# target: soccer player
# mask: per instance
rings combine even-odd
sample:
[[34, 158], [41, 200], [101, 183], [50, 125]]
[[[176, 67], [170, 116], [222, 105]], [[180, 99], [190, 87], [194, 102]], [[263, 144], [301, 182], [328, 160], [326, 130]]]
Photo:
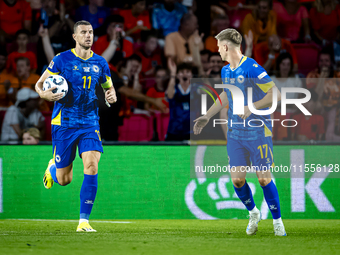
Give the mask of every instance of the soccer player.
[[[247, 235], [255, 235], [258, 229], [258, 224], [261, 219], [261, 213], [256, 206], [254, 202], [251, 190], [245, 179], [246, 175], [245, 167], [252, 165], [256, 170], [258, 180], [263, 190], [265, 199], [273, 216], [274, 232], [276, 236], [286, 236], [285, 229], [281, 218], [279, 198], [278, 192], [275, 184], [271, 179], [271, 174], [268, 168], [273, 165], [272, 127], [269, 115], [256, 115], [251, 113], [247, 104], [247, 88], [252, 86], [253, 92], [253, 104], [256, 109], [267, 109], [272, 105], [273, 89], [277, 88], [264, 69], [260, 66], [252, 59], [242, 55], [240, 48], [242, 37], [235, 29], [225, 29], [216, 36], [218, 43], [219, 52], [223, 61], [228, 61], [230, 64], [222, 68], [221, 74], [223, 83], [237, 86], [242, 91], [245, 98], [244, 115], [233, 115], [233, 98], [229, 89], [225, 89], [220, 95], [223, 105], [215, 104], [207, 111], [206, 115], [202, 116], [195, 120], [194, 130], [194, 134], [199, 134], [213, 116], [229, 104], [228, 117], [228, 125], [227, 148], [231, 170], [231, 175], [235, 191], [239, 198], [247, 208], [250, 214], [249, 221], [246, 231]], [[265, 124], [261, 127], [251, 127], [248, 123], [249, 120], [254, 120], [251, 124], [252, 126], [259, 125], [255, 119], [260, 119]], [[277, 90], [278, 100], [282, 97]]]
[[[76, 43], [75, 48], [61, 53], [55, 56], [49, 65], [47, 69], [40, 78], [35, 87], [41, 98], [50, 101], [55, 101], [52, 117], [52, 131], [53, 159], [51, 159], [45, 172], [43, 180], [45, 188], [50, 189], [55, 182], [62, 186], [68, 185], [72, 180], [73, 172], [72, 163], [75, 158], [76, 152], [76, 148], [78, 145], [79, 156], [82, 158], [84, 167], [84, 178], [80, 193], [80, 220], [77, 228], [77, 232], [97, 232], [89, 224], [89, 218], [95, 199], [97, 191], [97, 182], [98, 164], [103, 149], [100, 134], [97, 97], [95, 93], [95, 87], [99, 85], [105, 90], [105, 98], [110, 103], [116, 102], [116, 94], [112, 82], [108, 65], [104, 58], [92, 52], [91, 47], [93, 43], [93, 29], [90, 23], [86, 21], [78, 21], [74, 26], [74, 32], [73, 37]], [[69, 89], [67, 95], [62, 99], [62, 93], [52, 93], [53, 87], [43, 92], [43, 81], [50, 76], [57, 74], [63, 76], [68, 82]]]

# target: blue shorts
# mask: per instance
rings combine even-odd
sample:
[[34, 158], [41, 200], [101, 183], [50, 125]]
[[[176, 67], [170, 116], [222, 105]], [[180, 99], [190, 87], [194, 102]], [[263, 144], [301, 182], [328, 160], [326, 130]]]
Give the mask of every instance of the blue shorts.
[[255, 167], [256, 170], [263, 170], [268, 169], [272, 166], [274, 166], [273, 153], [273, 145], [271, 137], [263, 137], [259, 139], [255, 140], [237, 140], [228, 136], [227, 143], [227, 149], [230, 167], [243, 166], [250, 166]]
[[79, 157], [83, 152], [90, 151], [98, 151], [103, 153], [103, 149], [100, 134], [100, 130], [99, 126], [97, 126], [86, 128], [69, 128], [56, 125], [52, 125], [52, 135], [53, 155], [55, 162], [57, 168], [63, 168], [68, 166], [74, 161], [76, 153], [76, 149], [78, 145]]

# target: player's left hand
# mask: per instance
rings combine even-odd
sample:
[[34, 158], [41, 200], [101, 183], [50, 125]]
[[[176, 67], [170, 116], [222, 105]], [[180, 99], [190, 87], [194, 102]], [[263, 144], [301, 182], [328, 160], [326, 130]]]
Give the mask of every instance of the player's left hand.
[[117, 100], [116, 94], [114, 88], [113, 90], [111, 89], [107, 90], [105, 93], [105, 97], [107, 101], [111, 104], [116, 102]]
[[244, 114], [242, 115], [238, 115], [239, 117], [245, 120], [247, 118], [251, 115], [251, 111], [250, 111], [248, 106], [244, 106]]

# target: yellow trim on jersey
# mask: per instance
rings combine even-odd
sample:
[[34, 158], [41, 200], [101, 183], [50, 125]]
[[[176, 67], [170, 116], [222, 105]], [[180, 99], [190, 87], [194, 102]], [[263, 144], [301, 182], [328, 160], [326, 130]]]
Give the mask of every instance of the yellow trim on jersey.
[[269, 146], [270, 155], [271, 154], [272, 162], [272, 166], [274, 169], [275, 165], [274, 162], [273, 153], [270, 147]]
[[270, 83], [260, 84], [256, 83], [263, 92], [267, 93], [269, 90], [270, 89], [275, 85], [273, 81], [268, 82]]
[[61, 123], [61, 109], [59, 113], [55, 118], [52, 119], [51, 124], [54, 125], [59, 125], [60, 127]]
[[102, 88], [107, 89], [113, 86], [113, 84], [110, 76], [105, 75], [106, 77], [106, 82], [101, 84]]
[[87, 60], [93, 56], [93, 52], [91, 49], [90, 57], [86, 58], [88, 59], [81, 58], [76, 52], [74, 47], [72, 50], [71, 48], [71, 51], [75, 56], [80, 58], [84, 60]]
[[55, 162], [55, 158], [56, 150], [56, 146], [55, 146], [53, 154], [53, 162]]
[[272, 136], [272, 133], [269, 128], [265, 125], [264, 124], [264, 129], [265, 137]]
[[58, 72], [54, 73], [52, 72], [48, 69], [45, 69], [52, 75], [58, 75], [60, 73]]
[[231, 71], [234, 71], [239, 67], [246, 61], [247, 57], [245, 56], [243, 56], [238, 66], [234, 69], [230, 68]]

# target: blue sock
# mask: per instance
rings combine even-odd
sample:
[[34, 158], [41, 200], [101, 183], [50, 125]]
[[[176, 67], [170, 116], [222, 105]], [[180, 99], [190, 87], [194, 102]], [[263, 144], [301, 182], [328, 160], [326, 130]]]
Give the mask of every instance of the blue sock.
[[88, 175], [84, 174], [84, 178], [80, 193], [80, 219], [84, 219], [89, 220], [89, 218], [95, 199], [97, 191], [98, 184], [97, 179], [98, 174], [94, 175]]
[[54, 163], [52, 166], [51, 165], [49, 170], [53, 179], [54, 182], [58, 184], [59, 184], [56, 176], [56, 169], [57, 171], [56, 166]]
[[254, 199], [253, 201], [252, 191], [246, 181], [245, 184], [240, 188], [238, 188], [234, 186], [235, 191], [239, 198], [246, 207], [248, 211], [252, 210], [255, 206]]
[[271, 182], [262, 188], [263, 190], [265, 199], [272, 214], [273, 219], [277, 219], [281, 217], [280, 206], [279, 197], [276, 185], [274, 183], [272, 179]]

